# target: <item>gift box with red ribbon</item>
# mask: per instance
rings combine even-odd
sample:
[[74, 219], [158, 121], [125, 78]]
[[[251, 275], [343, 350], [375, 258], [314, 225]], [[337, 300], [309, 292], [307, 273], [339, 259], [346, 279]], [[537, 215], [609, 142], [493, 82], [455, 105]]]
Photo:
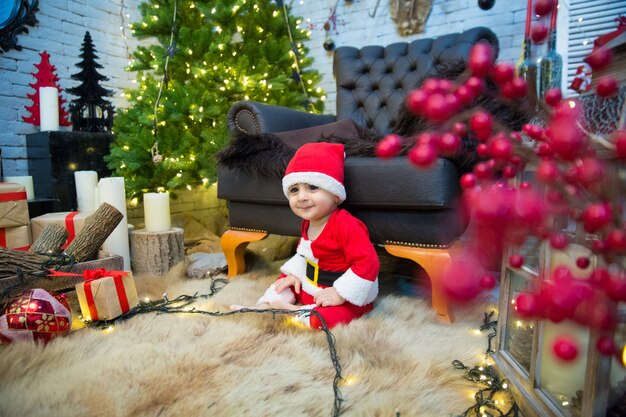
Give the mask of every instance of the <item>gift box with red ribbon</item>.
[[19, 250], [28, 250], [32, 242], [31, 237], [30, 225], [28, 225], [14, 227], [0, 228], [0, 247]]
[[[76, 285], [76, 291], [83, 318], [90, 321], [109, 320], [116, 318], [139, 304], [138, 297], [132, 272], [115, 270], [96, 269], [94, 270], [86, 270], [81, 274], [84, 281]], [[69, 273], [63, 272], [54, 272], [49, 276], [66, 275]]]
[[19, 226], [24, 226], [29, 224], [29, 216], [26, 189], [22, 184], [4, 182], [0, 182], [0, 228], [14, 227]]
[[75, 237], [83, 228], [88, 217], [91, 216], [92, 212], [62, 212], [48, 213], [40, 216], [34, 217], [31, 221], [32, 237], [35, 242], [45, 227], [52, 224], [57, 224], [63, 226], [68, 232], [68, 239], [62, 246], [63, 249], [69, 245]]

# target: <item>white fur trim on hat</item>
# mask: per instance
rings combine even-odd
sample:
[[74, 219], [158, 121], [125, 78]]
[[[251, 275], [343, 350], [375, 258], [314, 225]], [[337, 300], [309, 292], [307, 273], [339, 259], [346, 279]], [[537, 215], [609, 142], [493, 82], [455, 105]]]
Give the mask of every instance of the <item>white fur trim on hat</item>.
[[315, 186], [323, 189], [340, 198], [340, 203], [346, 199], [346, 193], [344, 185], [331, 176], [318, 172], [293, 172], [288, 174], [283, 178], [282, 183], [283, 191], [286, 197], [288, 198], [289, 188], [295, 184], [303, 183]]
[[374, 281], [370, 281], [359, 276], [350, 268], [333, 283], [333, 286], [339, 295], [346, 300], [354, 305], [363, 306], [372, 303], [376, 298], [378, 294], [378, 278]]

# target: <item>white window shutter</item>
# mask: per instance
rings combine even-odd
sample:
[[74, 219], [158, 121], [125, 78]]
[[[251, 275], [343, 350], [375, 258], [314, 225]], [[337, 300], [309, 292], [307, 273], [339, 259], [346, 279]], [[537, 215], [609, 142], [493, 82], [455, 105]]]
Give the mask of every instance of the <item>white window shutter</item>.
[[[618, 23], [616, 19], [621, 15], [626, 16], [626, 0], [569, 0], [569, 26], [567, 60], [567, 77], [566, 88], [569, 87], [578, 67], [583, 63], [583, 59], [591, 52], [593, 45], [593, 41], [599, 36], [611, 32], [617, 28]], [[569, 93], [573, 93], [570, 89]]]

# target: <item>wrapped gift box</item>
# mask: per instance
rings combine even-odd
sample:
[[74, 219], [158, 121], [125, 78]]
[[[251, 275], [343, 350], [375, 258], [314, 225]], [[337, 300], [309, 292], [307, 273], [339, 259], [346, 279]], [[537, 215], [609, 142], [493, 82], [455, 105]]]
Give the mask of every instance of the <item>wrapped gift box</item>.
[[25, 225], [23, 226], [0, 228], [0, 247], [3, 247], [11, 249], [24, 250], [28, 250], [32, 242], [31, 237], [30, 225]]
[[[138, 297], [132, 272], [109, 271], [111, 275], [82, 282], [76, 285], [76, 290], [82, 314], [84, 319], [93, 321], [102, 320], [110, 320], [118, 317], [139, 304]], [[90, 271], [84, 271], [85, 274]]]
[[48, 213], [31, 219], [31, 228], [33, 241], [36, 241], [46, 226], [53, 224], [57, 224], [63, 226], [68, 232], [69, 236], [63, 247], [67, 246], [83, 228], [88, 217], [94, 213], [90, 212], [87, 213], [75, 211], [73, 212], [62, 212]]
[[1, 182], [0, 182], [0, 228], [14, 227], [28, 225], [29, 223], [29, 216], [26, 189], [22, 184]]

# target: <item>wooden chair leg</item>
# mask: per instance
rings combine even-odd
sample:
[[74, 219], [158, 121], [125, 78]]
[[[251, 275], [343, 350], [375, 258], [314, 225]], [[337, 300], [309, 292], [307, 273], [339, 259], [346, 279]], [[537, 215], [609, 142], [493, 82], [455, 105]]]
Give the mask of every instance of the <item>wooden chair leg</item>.
[[245, 273], [245, 262], [244, 255], [247, 245], [251, 242], [261, 240], [268, 236], [268, 233], [260, 231], [247, 231], [230, 229], [223, 234], [221, 238], [221, 246], [226, 258], [228, 266], [228, 277], [231, 278], [239, 274]]
[[445, 267], [451, 263], [451, 258], [449, 249], [413, 247], [387, 244], [385, 248], [391, 255], [412, 260], [421, 266], [426, 272], [431, 280], [432, 290], [432, 305], [441, 320], [450, 323], [454, 321], [453, 313], [450, 307], [442, 285], [442, 278]]

